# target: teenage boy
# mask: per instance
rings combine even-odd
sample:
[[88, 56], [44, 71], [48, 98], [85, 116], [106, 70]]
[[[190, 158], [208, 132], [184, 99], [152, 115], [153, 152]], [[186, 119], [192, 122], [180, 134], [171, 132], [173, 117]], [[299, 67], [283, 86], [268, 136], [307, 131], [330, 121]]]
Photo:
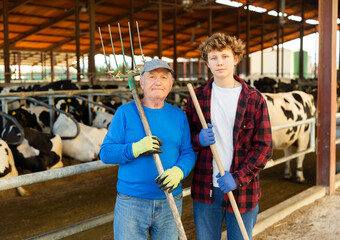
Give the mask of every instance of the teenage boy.
[[[239, 209], [249, 238], [252, 239], [252, 230], [256, 222], [258, 211], [258, 201], [261, 195], [259, 181], [259, 173], [265, 166], [268, 160], [272, 155], [272, 139], [270, 122], [266, 102], [260, 92], [249, 86], [240, 78], [234, 75], [235, 68], [241, 59], [244, 48], [242, 41], [222, 33], [215, 33], [202, 42], [199, 48], [202, 58], [214, 76], [208, 83], [196, 89], [195, 92], [208, 125], [208, 129], [203, 130], [192, 101], [189, 95], [186, 111], [191, 131], [191, 137], [194, 150], [198, 152], [198, 158], [195, 166], [191, 192], [194, 210], [194, 218], [198, 240], [221, 240], [222, 224], [224, 220], [226, 224], [228, 240], [234, 240], [243, 239], [241, 232], [229, 201], [227, 193], [232, 190]], [[209, 146], [214, 143], [226, 174], [221, 177]]]

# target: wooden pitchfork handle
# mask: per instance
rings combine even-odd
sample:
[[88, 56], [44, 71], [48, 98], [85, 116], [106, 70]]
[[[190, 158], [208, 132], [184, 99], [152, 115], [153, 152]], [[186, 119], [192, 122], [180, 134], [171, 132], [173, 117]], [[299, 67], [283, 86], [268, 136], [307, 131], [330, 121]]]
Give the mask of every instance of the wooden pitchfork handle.
[[[227, 193], [227, 194], [233, 209], [235, 215], [242, 234], [244, 240], [249, 240], [244, 224], [242, 219], [237, 205], [234, 197], [231, 191]], [[189, 84], [188, 82], [187, 86], [191, 97], [195, 107], [197, 113], [203, 128], [203, 129], [207, 129], [208, 127], [203, 114], [200, 106], [193, 88], [190, 82]], [[218, 167], [221, 177], [226, 174], [225, 173], [225, 172], [220, 159], [216, 150], [215, 144], [210, 145], [210, 147], [213, 154], [213, 156]]]
[[[141, 103], [133, 77], [129, 79], [129, 86], [131, 91], [138, 110], [139, 115], [143, 125], [145, 133], [148, 136], [152, 136], [152, 134], [147, 120], [145, 114], [144, 110]], [[178, 210], [175, 203], [173, 195], [167, 191], [166, 190], [165, 193], [166, 197], [172, 213], [176, 226], [179, 236], [180, 240], [187, 240], [187, 239], [181, 220]], [[159, 175], [161, 175], [164, 171], [159, 155], [157, 153], [153, 153], [154, 162], [155, 162]]]

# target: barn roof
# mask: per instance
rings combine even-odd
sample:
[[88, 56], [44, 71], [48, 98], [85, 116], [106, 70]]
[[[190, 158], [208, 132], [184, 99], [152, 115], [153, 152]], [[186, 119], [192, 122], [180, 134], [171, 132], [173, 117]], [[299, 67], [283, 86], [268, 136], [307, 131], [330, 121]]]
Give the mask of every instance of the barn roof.
[[[248, 0], [237, 0], [244, 5], [237, 8], [206, 0], [191, 1], [187, 0], [136, 0], [132, 1], [112, 0], [96, 0], [94, 9], [96, 30], [95, 41], [97, 54], [102, 52], [100, 39], [97, 28], [101, 27], [106, 53], [112, 53], [108, 29], [110, 23], [116, 53], [122, 53], [119, 41], [117, 24], [120, 23], [126, 55], [130, 55], [130, 48], [128, 28], [128, 23], [133, 15], [134, 21], [138, 21], [144, 56], [158, 56], [158, 21], [157, 14], [161, 1], [162, 15], [162, 56], [172, 58], [174, 42], [174, 7], [176, 2], [177, 15], [176, 22], [177, 56], [186, 58], [199, 57], [198, 46], [201, 41], [205, 39], [208, 34], [209, 20], [209, 8], [212, 12], [212, 32], [221, 31], [233, 35], [239, 34], [240, 38], [246, 41], [246, 20], [247, 16], [245, 6]], [[40, 64], [42, 58], [49, 58], [49, 54], [52, 50], [56, 55], [56, 63], [64, 63], [67, 54], [70, 61], [75, 60], [76, 45], [75, 30], [75, 0], [60, 0], [56, 1], [44, 0], [8, 0], [8, 7], [9, 37], [11, 56], [10, 65], [17, 61], [16, 52], [21, 52], [21, 65], [33, 65]], [[249, 45], [249, 53], [261, 50], [261, 25], [263, 21], [263, 43], [265, 49], [276, 44], [278, 17], [267, 14], [272, 10], [276, 11], [278, 1], [266, 0], [251, 0], [248, 4], [267, 9], [264, 14], [250, 10]], [[303, 4], [298, 0], [285, 0], [285, 11], [287, 15], [280, 24], [284, 29], [284, 42], [300, 37], [300, 22], [291, 20], [289, 16], [300, 16], [303, 5], [305, 19], [318, 19], [318, 0], [305, 0]], [[80, 4], [80, 53], [87, 55], [90, 48], [88, 1], [79, 0]], [[304, 23], [304, 35], [317, 31], [317, 25]], [[136, 29], [133, 27], [135, 54], [140, 54]], [[3, 17], [1, 17], [0, 34], [0, 43], [2, 50], [4, 46]], [[3, 52], [0, 58], [0, 63], [3, 64]], [[3, 0], [0, 6], [2, 10]]]

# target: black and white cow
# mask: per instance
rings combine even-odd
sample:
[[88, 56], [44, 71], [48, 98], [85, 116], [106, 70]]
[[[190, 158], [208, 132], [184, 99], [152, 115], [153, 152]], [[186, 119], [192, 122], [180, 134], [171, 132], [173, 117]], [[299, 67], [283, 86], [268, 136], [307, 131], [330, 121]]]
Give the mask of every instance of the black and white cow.
[[62, 159], [62, 142], [60, 136], [48, 133], [43, 133], [38, 130], [40, 128], [36, 120], [36, 116], [30, 113], [25, 109], [17, 109], [10, 113], [20, 124], [23, 128], [24, 136], [24, 140], [19, 145], [17, 144], [20, 132], [17, 127], [7, 123], [5, 127], [1, 132], [1, 138], [7, 142], [11, 149], [14, 157], [16, 166], [33, 172], [46, 170], [61, 167], [63, 166]]
[[26, 107], [22, 107], [9, 111], [9, 115], [10, 115], [16, 119], [21, 125], [21, 126], [25, 128], [25, 127], [32, 128], [36, 129], [40, 131], [42, 130], [37, 121], [37, 120], [36, 116], [29, 111]]
[[[88, 126], [82, 123], [78, 123], [80, 130], [78, 136], [73, 139], [68, 139], [62, 140], [63, 144], [63, 154], [67, 156], [71, 157], [80, 161], [90, 161], [98, 159], [99, 150], [102, 143], [107, 132], [106, 128], [99, 129], [95, 127]], [[76, 127], [74, 122], [70, 118], [63, 114], [60, 114], [57, 119], [53, 126], [53, 133], [59, 135], [63, 137], [68, 137], [75, 136], [76, 132]]]
[[41, 129], [43, 133], [51, 133], [50, 122], [50, 115], [49, 110], [47, 107], [43, 106], [30, 106], [28, 110], [29, 110], [30, 113], [35, 115], [37, 123]]
[[[267, 103], [271, 123], [272, 127], [289, 124], [297, 121], [304, 120], [314, 117], [316, 110], [312, 94], [308, 94], [301, 91], [292, 91], [292, 92], [272, 94], [273, 93], [263, 93]], [[283, 149], [285, 157], [292, 154], [292, 145], [297, 141], [297, 151], [301, 151], [307, 149], [309, 143], [311, 128], [309, 124], [306, 124], [279, 130], [273, 132], [273, 145], [274, 149]], [[296, 178], [298, 182], [304, 182], [305, 180], [303, 173], [303, 164], [304, 156], [297, 157], [297, 165]], [[285, 170], [285, 178], [290, 179], [292, 176], [290, 165], [290, 161], [287, 160]]]
[[16, 165], [17, 166], [23, 169], [26, 169], [35, 172], [47, 170], [57, 168], [63, 167], [62, 156], [62, 141], [59, 135], [54, 135], [40, 132], [35, 129], [29, 128], [24, 128], [25, 138], [23, 142], [19, 146], [11, 147], [15, 161]]
[[95, 111], [93, 115], [93, 117], [92, 126], [98, 128], [104, 128], [108, 129], [113, 117], [113, 114], [108, 113], [103, 111]]
[[[14, 158], [11, 150], [7, 144], [4, 140], [0, 139], [0, 179], [2, 178], [6, 178], [18, 176], [18, 172], [14, 162]], [[21, 187], [18, 187], [17, 190], [20, 196], [28, 196], [30, 195], [28, 191]]]

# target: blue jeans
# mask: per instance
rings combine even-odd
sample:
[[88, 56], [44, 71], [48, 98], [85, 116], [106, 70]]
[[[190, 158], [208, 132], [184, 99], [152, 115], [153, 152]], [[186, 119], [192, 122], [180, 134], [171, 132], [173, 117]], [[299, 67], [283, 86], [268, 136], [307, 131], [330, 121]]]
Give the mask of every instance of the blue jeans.
[[[114, 240], [147, 240], [149, 235], [151, 240], [178, 240], [178, 234], [174, 220], [167, 199], [161, 199], [157, 200], [138, 198], [118, 193], [117, 195], [114, 213]], [[181, 193], [174, 197], [177, 208], [180, 215], [182, 210], [182, 203], [183, 195]]]
[[[213, 203], [201, 203], [193, 200], [194, 220], [197, 233], [197, 240], [220, 240], [222, 231], [222, 224], [225, 219], [227, 233], [227, 240], [243, 240], [242, 234], [238, 225], [237, 220], [234, 214], [227, 211], [222, 208], [222, 204], [224, 192], [219, 189], [214, 187], [213, 192]], [[254, 209], [247, 213], [241, 214], [248, 236], [250, 240], [252, 239], [252, 231], [257, 219], [258, 209], [258, 204]]]

